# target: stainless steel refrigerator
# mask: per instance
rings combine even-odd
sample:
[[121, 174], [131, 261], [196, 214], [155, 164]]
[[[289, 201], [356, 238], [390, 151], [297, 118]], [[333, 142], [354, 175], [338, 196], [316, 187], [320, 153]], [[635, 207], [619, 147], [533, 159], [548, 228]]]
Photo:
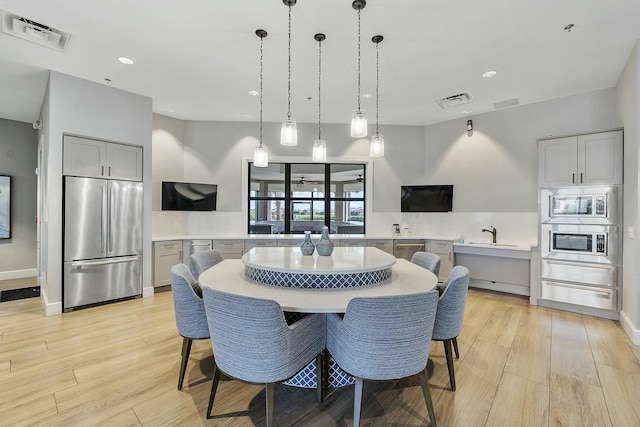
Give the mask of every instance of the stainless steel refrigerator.
[[142, 182], [110, 180], [66, 176], [65, 180], [64, 195], [64, 243], [63, 306], [65, 311], [81, 306], [128, 297], [141, 295], [142, 291], [141, 272], [142, 268], [143, 202], [143, 191]]

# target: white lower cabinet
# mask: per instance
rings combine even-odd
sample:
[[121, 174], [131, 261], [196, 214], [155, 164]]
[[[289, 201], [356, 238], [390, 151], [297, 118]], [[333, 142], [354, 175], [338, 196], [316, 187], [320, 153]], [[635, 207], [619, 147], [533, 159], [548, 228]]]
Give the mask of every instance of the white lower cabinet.
[[257, 240], [245, 240], [244, 245], [244, 251], [247, 252], [256, 247], [273, 247], [277, 246], [277, 242], [276, 239], [261, 239]]
[[391, 239], [366, 239], [366, 246], [370, 247], [374, 247], [393, 255], [393, 240]]
[[174, 241], [162, 241], [154, 242], [153, 248], [154, 258], [154, 274], [153, 279], [154, 287], [160, 287], [170, 285], [171, 283], [170, 271], [172, 266], [182, 263], [182, 246], [183, 244], [181, 240], [176, 240]]
[[244, 239], [214, 239], [213, 242], [213, 248], [220, 250], [225, 259], [241, 259], [244, 252]]
[[441, 261], [438, 279], [441, 282], [447, 278], [454, 264], [453, 240], [428, 240], [427, 251], [440, 256]]

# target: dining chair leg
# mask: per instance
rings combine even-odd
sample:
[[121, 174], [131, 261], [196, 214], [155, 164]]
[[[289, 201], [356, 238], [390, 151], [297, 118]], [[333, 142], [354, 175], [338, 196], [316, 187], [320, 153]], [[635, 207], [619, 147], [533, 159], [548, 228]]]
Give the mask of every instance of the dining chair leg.
[[360, 424], [361, 408], [362, 404], [363, 388], [363, 382], [364, 382], [362, 378], [355, 378], [355, 382], [354, 405], [354, 413], [353, 418], [354, 416], [353, 426], [358, 427]]
[[267, 383], [265, 388], [266, 390], [266, 423], [267, 427], [273, 427], [274, 399], [274, 383]]
[[457, 339], [457, 337], [455, 337], [452, 339], [454, 351], [457, 359], [459, 359], [460, 358], [458, 346]]
[[221, 374], [220, 370], [214, 362], [213, 379], [212, 384], [209, 401], [207, 410], [206, 419], [210, 419], [215, 396], [220, 378]]
[[455, 378], [453, 358], [452, 351], [452, 340], [448, 339], [443, 341], [448, 370], [449, 374], [450, 382], [452, 391], [456, 390]]
[[316, 376], [317, 396], [318, 402], [322, 403], [324, 396], [324, 363], [323, 359], [324, 359], [322, 352], [316, 356]]
[[428, 374], [426, 370], [417, 374], [419, 378], [422, 387], [425, 400], [430, 420], [431, 426], [436, 427], [436, 419], [432, 401], [430, 391], [428, 380]]
[[178, 390], [182, 390], [187, 365], [192, 344], [192, 339], [187, 337], [183, 337], [183, 342], [181, 355], [182, 355], [181, 367], [180, 368], [178, 386]]

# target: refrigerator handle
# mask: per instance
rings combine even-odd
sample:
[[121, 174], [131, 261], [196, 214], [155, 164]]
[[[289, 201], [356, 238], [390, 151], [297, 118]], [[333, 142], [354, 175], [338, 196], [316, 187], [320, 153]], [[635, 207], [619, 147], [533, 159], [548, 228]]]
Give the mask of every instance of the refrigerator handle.
[[112, 258], [104, 260], [94, 261], [80, 261], [71, 263], [71, 267], [74, 268], [80, 269], [84, 267], [98, 266], [116, 264], [121, 263], [134, 262], [139, 260], [139, 256], [131, 256], [129, 257], [122, 257]]
[[101, 189], [101, 218], [100, 225], [101, 223], [100, 238], [100, 253], [105, 253], [106, 242], [105, 244], [106, 235], [105, 237], [106, 231], [106, 189], [104, 184]]
[[113, 235], [112, 231], [113, 225], [112, 223], [114, 206], [113, 190], [109, 184], [108, 186], [108, 195], [109, 199], [108, 208], [108, 252], [111, 252], [113, 249]]

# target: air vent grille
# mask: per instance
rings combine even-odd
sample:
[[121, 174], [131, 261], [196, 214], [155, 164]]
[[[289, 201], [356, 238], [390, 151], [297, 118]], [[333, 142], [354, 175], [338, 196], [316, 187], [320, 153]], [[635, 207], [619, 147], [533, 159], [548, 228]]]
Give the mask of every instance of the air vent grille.
[[435, 102], [439, 105], [444, 109], [453, 108], [462, 105], [474, 102], [476, 100], [473, 94], [469, 91], [465, 91], [460, 93], [436, 100]]
[[4, 33], [12, 35], [37, 44], [61, 51], [65, 49], [71, 36], [70, 34], [37, 22], [11, 13], [0, 9], [2, 17], [1, 26]]
[[497, 102], [493, 104], [495, 109], [499, 109], [506, 108], [514, 106], [519, 105], [519, 101], [517, 98], [513, 98], [508, 100]]

